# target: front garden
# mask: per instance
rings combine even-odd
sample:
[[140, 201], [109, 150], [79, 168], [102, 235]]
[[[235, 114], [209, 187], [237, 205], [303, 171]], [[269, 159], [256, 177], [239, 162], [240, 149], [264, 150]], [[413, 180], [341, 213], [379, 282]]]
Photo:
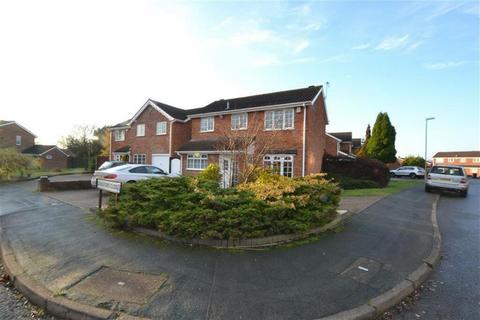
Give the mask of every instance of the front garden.
[[336, 210], [340, 200], [340, 189], [337, 184], [327, 179], [321, 174], [291, 179], [261, 170], [251, 181], [232, 188], [223, 189], [219, 187], [219, 179], [218, 166], [210, 166], [197, 177], [181, 177], [149, 180], [125, 185], [116, 203], [112, 198], [108, 207], [100, 214], [113, 227], [124, 228], [146, 227], [180, 239], [239, 239], [256, 238], [284, 234], [303, 233], [331, 222], [337, 215]]

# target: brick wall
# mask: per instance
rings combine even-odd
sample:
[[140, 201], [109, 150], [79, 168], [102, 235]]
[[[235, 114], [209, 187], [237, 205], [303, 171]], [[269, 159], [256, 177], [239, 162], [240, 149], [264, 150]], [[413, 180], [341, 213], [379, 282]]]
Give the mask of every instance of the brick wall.
[[322, 169], [322, 162], [325, 151], [326, 141], [326, 134], [325, 129], [326, 125], [325, 110], [323, 95], [322, 93], [312, 106], [307, 107], [306, 132], [306, 150], [305, 173], [306, 175], [316, 173], [320, 173]]
[[38, 158], [41, 168], [46, 169], [62, 169], [67, 168], [68, 164], [68, 158], [65, 154], [58, 150], [58, 149], [55, 148], [39, 157]]
[[[202, 170], [188, 170], [186, 169], [187, 163], [187, 155], [185, 154], [183, 154], [181, 158], [182, 159], [181, 163], [182, 169], [182, 175], [190, 176], [194, 176], [198, 175], [201, 171]], [[213, 154], [209, 154], [208, 157], [208, 164], [219, 164], [219, 155]]]
[[176, 157], [177, 156], [176, 152], [183, 144], [191, 139], [191, 123], [190, 121], [185, 123], [179, 122], [173, 122], [172, 125], [172, 152], [171, 157]]
[[[9, 147], [16, 148], [19, 152], [33, 146], [35, 143], [35, 138], [33, 135], [26, 131], [16, 124], [11, 124], [4, 126], [0, 127], [0, 147]], [[16, 138], [17, 134], [21, 136], [21, 145], [19, 146], [16, 145]]]
[[326, 142], [325, 149], [325, 153], [331, 156], [335, 156], [335, 158], [338, 154], [338, 141], [331, 137], [326, 135]]

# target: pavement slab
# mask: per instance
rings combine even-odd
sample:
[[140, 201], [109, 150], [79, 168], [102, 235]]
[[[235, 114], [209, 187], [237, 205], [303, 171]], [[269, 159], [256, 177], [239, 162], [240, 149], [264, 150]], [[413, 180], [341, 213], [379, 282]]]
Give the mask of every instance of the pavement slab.
[[[61, 292], [66, 298], [82, 302], [82, 297], [75, 293], [75, 286], [80, 284], [97, 270], [104, 268], [164, 276], [161, 290], [154, 291], [146, 303], [128, 309], [130, 314], [160, 319], [314, 319], [359, 306], [393, 287], [418, 267], [431, 250], [433, 230], [430, 219], [431, 207], [435, 196], [424, 192], [418, 187], [380, 200], [347, 221], [343, 232], [329, 234], [317, 241], [296, 247], [281, 247], [255, 251], [234, 251], [185, 246], [156, 240], [145, 236], [107, 230], [84, 210], [11, 184], [0, 186], [0, 223], [19, 263], [30, 276], [53, 292]], [[343, 272], [360, 261], [375, 269], [375, 275], [366, 277], [353, 277]], [[118, 296], [92, 298], [89, 294], [89, 303], [115, 309]], [[30, 207], [12, 202], [11, 198], [33, 201], [34, 205]], [[108, 300], [113, 303], [103, 305]]]

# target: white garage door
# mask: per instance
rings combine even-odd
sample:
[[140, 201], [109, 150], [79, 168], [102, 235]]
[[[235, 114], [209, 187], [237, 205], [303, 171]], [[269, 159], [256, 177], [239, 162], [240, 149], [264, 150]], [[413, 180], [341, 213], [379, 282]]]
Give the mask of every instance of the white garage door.
[[152, 154], [152, 165], [157, 167], [163, 170], [164, 172], [169, 173], [169, 167], [170, 157], [167, 155], [158, 155], [154, 154], [153, 156]]

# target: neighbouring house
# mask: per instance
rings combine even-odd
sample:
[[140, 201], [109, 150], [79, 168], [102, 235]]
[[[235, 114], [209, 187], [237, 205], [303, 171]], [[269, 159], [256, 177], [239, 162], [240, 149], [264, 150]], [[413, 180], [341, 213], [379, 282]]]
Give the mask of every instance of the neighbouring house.
[[477, 176], [480, 172], [480, 151], [453, 151], [449, 152], [438, 152], [432, 157], [433, 165], [450, 165], [463, 166], [465, 171], [468, 176]]
[[[248, 152], [252, 154], [260, 152], [263, 165], [270, 168], [285, 176], [302, 176], [321, 171], [326, 142], [325, 127], [328, 121], [322, 86], [311, 86], [306, 88], [215, 101], [204, 107], [187, 110], [177, 108], [149, 99], [131, 119], [111, 127], [111, 159], [123, 159], [133, 163], [143, 163], [155, 165], [167, 172], [174, 174], [195, 175], [212, 163], [219, 164], [225, 181], [224, 185], [230, 185], [235, 182], [236, 173], [241, 163], [232, 163], [236, 142], [253, 140]], [[237, 141], [228, 148], [225, 147], [226, 141]]]
[[35, 141], [36, 135], [18, 123], [14, 121], [10, 121], [0, 120], [0, 148], [14, 148], [20, 152], [35, 145]]
[[[352, 158], [352, 159], [356, 158], [356, 152], [361, 148], [362, 144], [362, 140], [359, 138], [352, 138], [352, 132], [331, 132], [326, 134], [329, 136], [327, 137], [328, 151], [326, 150], [328, 155], [333, 156]], [[334, 150], [334, 146], [336, 146], [336, 151]]]
[[21, 153], [32, 156], [38, 159], [41, 168], [46, 169], [62, 169], [67, 167], [70, 156], [68, 152], [59, 148], [55, 145], [41, 145], [35, 144], [36, 135], [21, 125], [14, 121], [8, 121], [0, 120], [0, 148], [14, 148]]

